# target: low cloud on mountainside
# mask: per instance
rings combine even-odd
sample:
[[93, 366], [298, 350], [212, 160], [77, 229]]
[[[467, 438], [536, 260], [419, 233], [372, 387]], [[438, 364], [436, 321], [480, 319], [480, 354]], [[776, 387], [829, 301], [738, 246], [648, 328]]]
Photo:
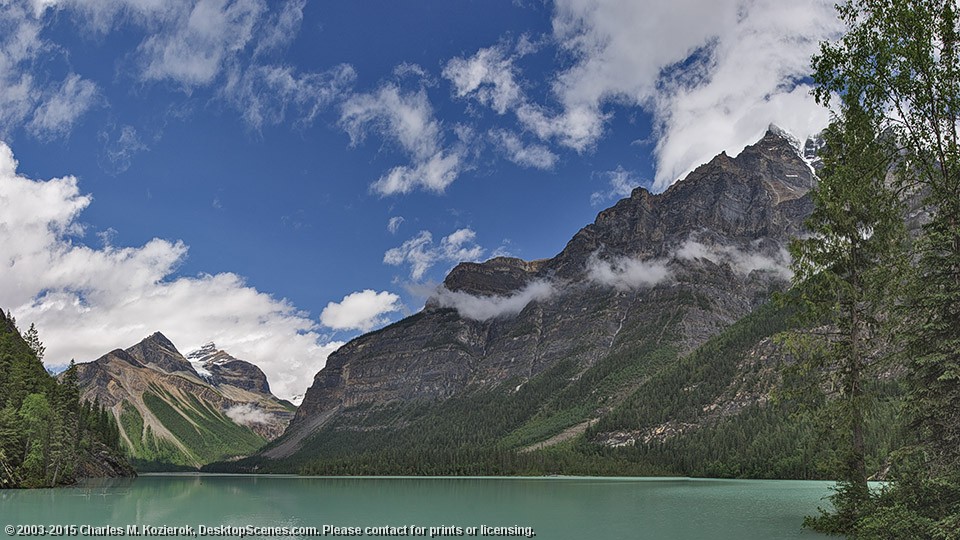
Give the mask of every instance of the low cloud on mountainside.
[[224, 412], [230, 419], [239, 424], [247, 426], [251, 426], [259, 424], [269, 424], [272, 419], [269, 414], [262, 410], [251, 404], [242, 404], [226, 409]]
[[[783, 280], [790, 280], [792, 276], [789, 253], [781, 247], [771, 255], [762, 253], [757, 245], [755, 250], [744, 250], [731, 246], [703, 243], [696, 240], [693, 234], [665, 258], [639, 258], [623, 256], [605, 260], [596, 252], [590, 256], [585, 267], [586, 281], [595, 285], [625, 291], [651, 287], [669, 282], [675, 278], [670, 266], [671, 261], [681, 260], [686, 261], [706, 260], [719, 265], [729, 265], [734, 272], [745, 276], [755, 271], [768, 272]], [[452, 291], [441, 285], [430, 294], [431, 300], [441, 307], [456, 309], [460, 317], [480, 321], [517, 315], [532, 301], [543, 302], [564, 292], [566, 285], [542, 279], [530, 283], [513, 294], [501, 296], [474, 295], [460, 291]]]
[[609, 261], [600, 259], [595, 252], [587, 262], [587, 279], [594, 283], [622, 290], [628, 290], [658, 285], [671, 277], [671, 273], [667, 266], [668, 261], [664, 259], [652, 259], [644, 260], [627, 257], [618, 257]]
[[717, 264], [728, 264], [736, 272], [742, 275], [747, 275], [755, 271], [769, 272], [784, 280], [791, 280], [794, 274], [790, 268], [791, 258], [787, 250], [781, 247], [771, 254], [765, 254], [759, 250], [759, 246], [754, 250], [743, 250], [730, 246], [705, 244], [696, 240], [693, 235], [675, 251], [674, 256], [682, 260], [690, 260], [705, 259]]
[[483, 321], [503, 316], [512, 316], [518, 314], [532, 301], [543, 301], [556, 294], [557, 290], [552, 283], [544, 280], [538, 280], [527, 285], [519, 291], [511, 295], [503, 296], [489, 296], [473, 295], [460, 291], [451, 291], [442, 285], [437, 289], [432, 298], [440, 307], [456, 309], [461, 317], [474, 320]]
[[131, 345], [160, 329], [183, 351], [213, 340], [235, 356], [255, 363], [266, 373], [276, 394], [283, 398], [302, 393], [330, 354], [343, 343], [327, 340], [319, 333], [319, 325], [285, 299], [277, 299], [245, 284], [241, 277], [231, 273], [175, 277], [175, 272], [188, 253], [185, 244], [156, 238], [139, 247], [114, 247], [92, 248], [81, 243], [85, 232], [79, 214], [92, 203], [92, 196], [81, 193], [76, 177], [69, 176], [43, 181], [32, 180], [17, 173], [17, 163], [9, 146], [0, 143], [0, 262], [4, 276], [0, 283], [0, 301], [17, 316], [21, 326], [36, 323], [46, 347], [46, 363], [53, 366], [66, 364], [72, 359], [88, 362], [113, 349]]

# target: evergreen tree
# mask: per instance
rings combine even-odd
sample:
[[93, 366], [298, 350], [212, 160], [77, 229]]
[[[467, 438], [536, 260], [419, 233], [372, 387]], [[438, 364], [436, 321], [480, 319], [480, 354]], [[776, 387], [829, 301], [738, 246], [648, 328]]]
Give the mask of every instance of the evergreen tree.
[[848, 30], [838, 42], [822, 44], [820, 53], [814, 59], [816, 95], [824, 103], [836, 95], [855, 102], [871, 115], [882, 117], [904, 154], [898, 178], [905, 189], [924, 194], [928, 220], [913, 248], [914, 273], [912, 286], [903, 299], [904, 340], [908, 356], [911, 414], [921, 445], [901, 466], [915, 468], [902, 471], [895, 489], [884, 498], [861, 532], [866, 537], [926, 538], [931, 537], [960, 538], [960, 145], [957, 138], [960, 119], [960, 56], [957, 47], [957, 10], [954, 0], [848, 0], [837, 9]]
[[[885, 349], [879, 342], [885, 334], [878, 331], [896, 290], [897, 256], [902, 253], [904, 234], [901, 205], [897, 195], [889, 186], [887, 180], [895, 152], [888, 138], [877, 136], [879, 119], [863, 110], [854, 98], [857, 93], [849, 93], [838, 116], [823, 134], [826, 143], [819, 183], [812, 193], [815, 208], [805, 224], [813, 236], [794, 241], [792, 245], [795, 290], [789, 297], [800, 303], [806, 323], [816, 325], [826, 324], [834, 331], [817, 349], [826, 349], [826, 354], [812, 356], [823, 362], [811, 371], [832, 374], [839, 390], [838, 399], [825, 408], [835, 426], [839, 458], [833, 472], [838, 476], [838, 488], [832, 499], [836, 512], [815, 520], [815, 527], [837, 533], [856, 533], [856, 524], [869, 504], [866, 462], [865, 411], [871, 408], [874, 398], [865, 391], [867, 371], [875, 364], [874, 351]], [[822, 333], [807, 336], [823, 339]]]
[[28, 330], [24, 335], [24, 339], [30, 348], [34, 353], [37, 359], [42, 362], [45, 352], [45, 348], [39, 338], [39, 334], [35, 326], [32, 322]]
[[49, 487], [73, 482], [80, 462], [94, 459], [106, 449], [119, 450], [119, 430], [111, 415], [101, 407], [94, 407], [80, 399], [76, 369], [73, 364], [62, 374], [59, 382], [45, 371], [39, 357], [44, 351], [33, 326], [28, 334], [29, 341], [20, 335], [10, 318], [0, 310], [0, 401], [0, 487]]

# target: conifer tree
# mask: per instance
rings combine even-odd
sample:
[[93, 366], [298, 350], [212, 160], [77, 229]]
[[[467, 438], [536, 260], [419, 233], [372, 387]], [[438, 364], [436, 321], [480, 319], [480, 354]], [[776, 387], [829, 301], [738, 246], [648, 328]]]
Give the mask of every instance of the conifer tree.
[[904, 191], [923, 194], [927, 220], [911, 252], [915, 269], [911, 286], [902, 300], [904, 325], [901, 331], [908, 358], [911, 416], [920, 444], [904, 464], [917, 464], [909, 473], [901, 473], [895, 488], [861, 530], [862, 537], [928, 538], [960, 538], [960, 306], [960, 109], [960, 55], [957, 46], [957, 7], [954, 0], [846, 0], [837, 10], [848, 31], [838, 42], [822, 44], [820, 53], [814, 57], [816, 97], [826, 104], [836, 96], [853, 101], [870, 114], [882, 118], [903, 153], [898, 178]]
[[42, 362], [45, 352], [45, 348], [39, 338], [38, 332], [34, 324], [32, 322], [27, 332], [23, 336], [25, 341], [36, 356], [38, 360]]
[[866, 390], [868, 372], [877, 361], [873, 352], [884, 349], [879, 342], [884, 334], [878, 331], [896, 291], [897, 259], [903, 248], [904, 232], [901, 207], [897, 194], [888, 186], [888, 174], [895, 152], [888, 138], [877, 136], [879, 119], [863, 110], [855, 99], [848, 99], [823, 136], [826, 143], [820, 180], [813, 192], [814, 210], [805, 223], [812, 236], [794, 241], [791, 247], [796, 288], [792, 297], [798, 299], [808, 324], [827, 324], [835, 330], [823, 347], [827, 352], [818, 372], [833, 373], [839, 392], [838, 399], [827, 409], [838, 432], [839, 459], [834, 471], [838, 478], [838, 488], [832, 500], [837, 513], [822, 516], [817, 527], [839, 533], [855, 533], [857, 522], [869, 504], [868, 473], [866, 468], [865, 411], [871, 407], [873, 399]]

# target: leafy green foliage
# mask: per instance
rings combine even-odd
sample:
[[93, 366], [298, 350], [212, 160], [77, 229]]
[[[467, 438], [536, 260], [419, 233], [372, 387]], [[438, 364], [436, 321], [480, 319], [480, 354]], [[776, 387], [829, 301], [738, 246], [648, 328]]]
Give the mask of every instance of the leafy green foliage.
[[900, 300], [902, 325], [897, 334], [907, 359], [909, 388], [907, 398], [913, 430], [919, 437], [918, 445], [902, 455], [912, 455], [910, 474], [896, 475], [894, 487], [853, 526], [860, 538], [888, 538], [883, 526], [892, 525], [888, 516], [895, 515], [909, 526], [896, 529], [907, 537], [960, 538], [960, 504], [950, 495], [960, 487], [960, 286], [960, 144], [957, 139], [960, 122], [960, 52], [957, 48], [958, 16], [954, 0], [848, 0], [837, 8], [849, 31], [837, 42], [822, 44], [820, 54], [814, 58], [816, 96], [828, 104], [834, 94], [882, 122], [900, 149], [899, 187], [908, 193], [922, 194], [928, 219], [912, 248], [911, 259], [914, 264], [910, 285]]

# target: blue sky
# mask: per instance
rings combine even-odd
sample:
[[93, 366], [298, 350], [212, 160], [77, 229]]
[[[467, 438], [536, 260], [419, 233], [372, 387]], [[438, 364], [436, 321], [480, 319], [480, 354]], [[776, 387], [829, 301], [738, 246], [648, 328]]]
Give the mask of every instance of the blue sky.
[[128, 1], [35, 0], [4, 3], [0, 11], [0, 266], [0, 303], [24, 325], [35, 321], [47, 345], [47, 365], [90, 360], [160, 329], [185, 351], [212, 340], [231, 353], [262, 365], [279, 396], [301, 394], [329, 354], [345, 340], [419, 310], [431, 288], [460, 260], [482, 260], [500, 254], [532, 259], [554, 256], [577, 230], [638, 185], [658, 191], [722, 150], [735, 154], [774, 122], [802, 137], [823, 127], [828, 114], [813, 103], [805, 77], [817, 42], [837, 34], [831, 2], [742, 0], [656, 2], [575, 0], [494, 2], [269, 2], [258, 0]]

